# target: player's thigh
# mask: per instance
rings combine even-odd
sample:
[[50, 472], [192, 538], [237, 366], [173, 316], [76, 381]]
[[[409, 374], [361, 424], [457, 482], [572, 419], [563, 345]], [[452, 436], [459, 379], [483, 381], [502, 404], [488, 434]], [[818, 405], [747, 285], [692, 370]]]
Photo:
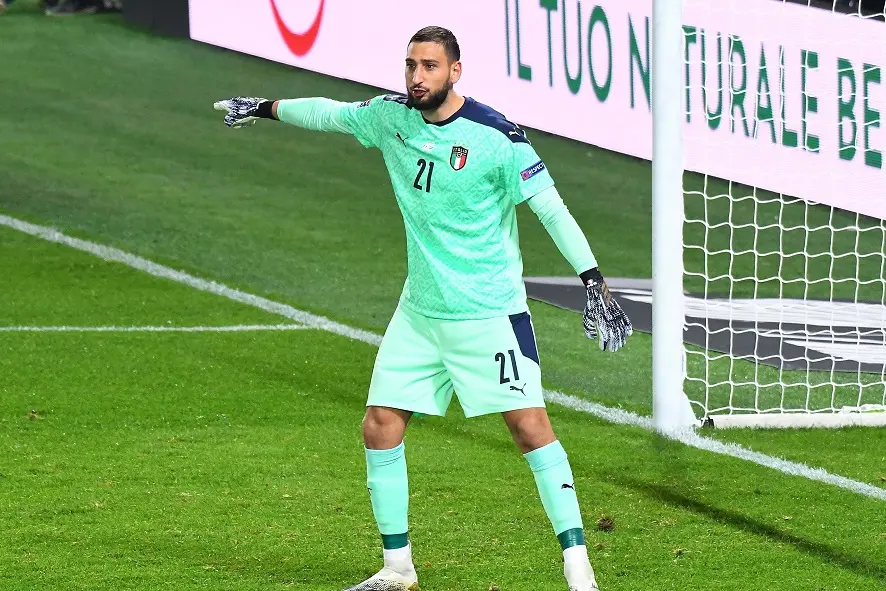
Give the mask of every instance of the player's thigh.
[[437, 327], [441, 337], [441, 351], [444, 364], [449, 372], [460, 403], [467, 417], [525, 408], [544, 407], [538, 351], [530, 314], [523, 313], [498, 318], [440, 323]]
[[387, 328], [374, 364], [367, 402], [367, 406], [384, 406], [423, 414], [444, 416], [452, 397], [453, 387], [447, 371], [442, 361], [437, 343], [427, 318], [411, 312], [406, 308], [398, 307]]

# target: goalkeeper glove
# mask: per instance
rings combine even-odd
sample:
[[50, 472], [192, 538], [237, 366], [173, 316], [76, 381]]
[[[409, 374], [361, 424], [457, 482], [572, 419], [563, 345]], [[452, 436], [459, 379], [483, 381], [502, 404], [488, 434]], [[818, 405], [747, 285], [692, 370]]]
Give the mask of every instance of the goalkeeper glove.
[[274, 101], [270, 101], [262, 98], [244, 97], [235, 97], [230, 99], [225, 100], [214, 103], [214, 109], [222, 111], [227, 111], [224, 121], [227, 126], [235, 128], [239, 128], [253, 125], [258, 119], [263, 118], [274, 119], [272, 107]]
[[589, 339], [599, 338], [599, 349], [615, 352], [624, 346], [628, 337], [633, 333], [632, 325], [629, 319], [616, 300], [612, 298], [606, 283], [596, 266], [580, 275], [586, 287], [587, 293], [587, 301], [583, 317], [583, 322], [586, 335]]

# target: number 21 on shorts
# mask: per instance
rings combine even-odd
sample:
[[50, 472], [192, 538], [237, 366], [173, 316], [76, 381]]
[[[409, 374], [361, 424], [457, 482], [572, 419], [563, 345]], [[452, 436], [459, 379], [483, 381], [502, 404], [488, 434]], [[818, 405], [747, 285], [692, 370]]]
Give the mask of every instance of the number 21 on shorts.
[[[510, 383], [510, 378], [506, 376], [507, 370], [506, 365], [508, 360], [505, 354], [499, 351], [495, 356], [495, 361], [499, 363], [500, 373], [500, 384]], [[516, 360], [515, 352], [513, 349], [507, 351], [511, 364], [511, 373], [515, 381], [520, 380]]]

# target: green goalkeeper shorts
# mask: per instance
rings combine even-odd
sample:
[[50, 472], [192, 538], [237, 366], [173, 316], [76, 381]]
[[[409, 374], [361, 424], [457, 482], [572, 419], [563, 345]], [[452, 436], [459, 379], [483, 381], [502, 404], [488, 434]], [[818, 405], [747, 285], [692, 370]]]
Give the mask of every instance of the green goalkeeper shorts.
[[396, 310], [387, 328], [374, 365], [367, 405], [389, 407], [427, 415], [444, 416], [455, 392], [466, 417], [544, 406], [539, 360], [533, 326], [528, 312], [481, 320], [445, 320], [429, 318], [418, 314], [401, 305]]

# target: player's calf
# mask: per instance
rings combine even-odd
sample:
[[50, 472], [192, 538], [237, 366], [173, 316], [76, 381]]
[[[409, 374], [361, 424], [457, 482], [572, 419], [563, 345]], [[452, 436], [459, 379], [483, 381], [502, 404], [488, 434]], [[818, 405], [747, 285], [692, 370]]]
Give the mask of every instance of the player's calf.
[[566, 452], [559, 441], [556, 440], [548, 444], [523, 454], [533, 473], [542, 503], [563, 551], [564, 561], [564, 572], [570, 591], [596, 591], [597, 587], [593, 571], [588, 556], [584, 536], [583, 525], [578, 502], [575, 482]]
[[408, 482], [405, 453], [404, 432], [411, 413], [390, 408], [369, 406], [363, 422], [367, 476], [367, 485], [373, 513], [382, 539], [384, 566], [377, 574], [345, 591], [414, 591], [418, 589], [417, 576], [412, 559], [408, 533]]

